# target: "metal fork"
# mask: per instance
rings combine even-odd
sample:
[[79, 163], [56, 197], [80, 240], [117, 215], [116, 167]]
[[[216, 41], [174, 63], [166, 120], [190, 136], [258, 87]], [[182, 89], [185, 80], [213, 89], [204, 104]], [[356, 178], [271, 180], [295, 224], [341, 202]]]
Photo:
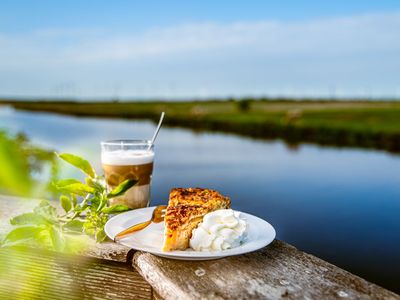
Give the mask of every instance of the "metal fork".
[[166, 206], [165, 205], [161, 205], [156, 207], [153, 211], [151, 219], [148, 221], [136, 224], [118, 233], [114, 238], [114, 242], [116, 242], [125, 237], [129, 235], [145, 228], [152, 223], [158, 223], [163, 221], [164, 219]]

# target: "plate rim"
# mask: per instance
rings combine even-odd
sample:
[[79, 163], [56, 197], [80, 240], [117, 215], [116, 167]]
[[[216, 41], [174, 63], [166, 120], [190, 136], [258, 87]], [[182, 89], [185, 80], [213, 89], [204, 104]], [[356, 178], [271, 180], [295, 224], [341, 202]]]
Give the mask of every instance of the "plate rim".
[[[150, 253], [154, 255], [166, 258], [182, 260], [207, 260], [223, 258], [224, 257], [240, 255], [253, 252], [265, 247], [274, 241], [276, 237], [276, 230], [269, 222], [257, 216], [237, 210], [233, 211], [238, 212], [244, 217], [248, 217], [262, 223], [269, 228], [268, 232], [271, 233], [263, 239], [251, 240], [252, 243], [258, 242], [252, 248], [248, 249], [240, 247], [231, 248], [223, 251], [193, 251], [177, 250], [168, 252], [162, 251], [161, 249], [156, 251], [150, 250], [146, 247], [133, 247], [129, 245], [122, 240], [116, 243], [132, 249]], [[113, 235], [110, 231], [113, 222], [122, 217], [127, 215], [145, 211], [151, 212], [156, 206], [148, 207], [127, 211], [114, 216], [107, 221], [104, 227], [104, 231], [109, 238], [113, 240]], [[197, 253], [193, 256], [193, 252]]]

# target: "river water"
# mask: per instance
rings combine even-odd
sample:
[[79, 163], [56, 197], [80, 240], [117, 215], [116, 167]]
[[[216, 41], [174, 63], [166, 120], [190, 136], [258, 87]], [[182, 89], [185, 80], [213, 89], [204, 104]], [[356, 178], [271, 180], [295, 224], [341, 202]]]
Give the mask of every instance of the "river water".
[[[293, 148], [280, 141], [262, 141], [219, 133], [200, 133], [185, 129], [162, 128], [156, 144], [156, 157], [152, 191], [152, 204], [166, 203], [170, 188], [175, 187], [206, 187], [215, 189], [231, 197], [233, 208], [254, 214], [269, 221], [277, 229], [277, 238], [292, 244], [301, 249], [390, 289], [400, 292], [400, 156], [372, 150], [332, 148], [306, 144]], [[80, 118], [43, 113], [22, 112], [0, 107], [0, 127], [12, 132], [23, 132], [36, 144], [63, 152], [70, 152], [87, 157], [99, 170], [100, 150], [99, 144], [101, 140], [124, 138], [146, 139], [151, 137], [155, 127], [152, 122], [109, 119]], [[72, 173], [72, 169], [65, 168], [64, 173]]]

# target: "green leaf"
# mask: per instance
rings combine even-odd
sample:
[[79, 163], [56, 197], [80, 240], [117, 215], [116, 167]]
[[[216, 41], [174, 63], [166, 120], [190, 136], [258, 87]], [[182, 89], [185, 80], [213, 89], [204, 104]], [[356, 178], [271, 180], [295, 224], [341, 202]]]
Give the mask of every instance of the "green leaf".
[[107, 204], [107, 199], [102, 198], [101, 197], [100, 202], [96, 210], [98, 212], [100, 212]]
[[94, 188], [94, 189], [100, 193], [103, 193], [101, 192], [105, 191], [106, 187], [97, 180], [87, 177], [85, 180], [87, 185]]
[[106, 196], [109, 198], [113, 198], [122, 195], [130, 188], [135, 185], [138, 181], [133, 179], [127, 179], [121, 183], [115, 188]]
[[48, 221], [42, 216], [36, 213], [31, 212], [29, 213], [25, 213], [17, 216], [9, 220], [12, 225], [44, 225], [48, 224]]
[[44, 227], [30, 225], [26, 226], [21, 226], [14, 229], [9, 232], [5, 238], [6, 241], [11, 241], [28, 240], [32, 239], [38, 234], [44, 230]]
[[90, 163], [86, 160], [81, 157], [71, 154], [67, 153], [63, 153], [58, 155], [60, 158], [81, 170], [85, 173], [92, 178], [95, 178], [96, 175], [94, 170]]
[[0, 246], [5, 246], [10, 247], [17, 246], [21, 245], [30, 247], [31, 248], [49, 248], [52, 246], [51, 241], [48, 230], [44, 226], [42, 227], [37, 227], [38, 231], [28, 237], [24, 237], [19, 239], [11, 240], [5, 240], [3, 244]]
[[69, 193], [78, 195], [83, 196], [84, 196], [88, 193], [94, 193], [95, 191], [95, 189], [89, 186], [79, 182], [80, 183], [75, 183], [59, 187], [57, 187], [57, 189], [65, 193]]
[[112, 206], [103, 208], [102, 211], [103, 213], [110, 214], [118, 213], [130, 210], [131, 209], [127, 206], [122, 204], [117, 204]]
[[96, 209], [97, 211], [97, 209], [101, 203], [101, 199], [98, 197], [94, 197], [90, 199], [90, 205], [91, 207]]
[[0, 186], [3, 193], [21, 195], [28, 195], [32, 191], [33, 183], [29, 170], [29, 159], [23, 148], [23, 144], [16, 139], [8, 136], [6, 133], [1, 130], [0, 133], [0, 163], [1, 167], [0, 176]]
[[72, 208], [72, 204], [70, 198], [64, 195], [62, 195], [59, 200], [60, 200], [61, 207], [63, 208], [66, 213], [68, 213], [71, 209]]
[[95, 236], [96, 240], [96, 242], [100, 242], [104, 241], [107, 236], [106, 235], [103, 229], [102, 229], [98, 231], [97, 232]]
[[78, 202], [77, 201], [77, 197], [75, 195], [71, 195], [72, 203], [74, 208], [76, 206]]
[[58, 251], [63, 251], [65, 247], [65, 241], [64, 237], [62, 233], [59, 229], [54, 226], [50, 226], [49, 229], [49, 231], [53, 246], [54, 249]]
[[80, 181], [76, 179], [71, 178], [69, 179], [65, 179], [56, 181], [52, 184], [57, 188], [60, 188], [64, 186], [66, 186], [77, 183], [81, 183]]
[[17, 240], [13, 241], [5, 240], [0, 240], [0, 248], [5, 247], [11, 247], [24, 245], [23, 246], [29, 245], [33, 242], [33, 238], [27, 238], [25, 239]]
[[77, 219], [75, 219], [68, 222], [64, 225], [64, 229], [67, 229], [76, 232], [82, 232], [83, 230], [83, 226], [85, 222]]
[[54, 223], [58, 222], [57, 213], [57, 212], [56, 208], [49, 204], [51, 203], [47, 202], [49, 201], [43, 200], [38, 206], [34, 208], [34, 213], [35, 213], [42, 216], [43, 217], [48, 221], [52, 223]]

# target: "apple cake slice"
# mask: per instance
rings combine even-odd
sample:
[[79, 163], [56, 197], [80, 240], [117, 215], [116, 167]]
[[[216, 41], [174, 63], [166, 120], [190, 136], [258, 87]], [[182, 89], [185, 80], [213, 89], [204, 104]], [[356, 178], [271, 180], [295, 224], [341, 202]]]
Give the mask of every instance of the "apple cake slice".
[[180, 250], [184, 250], [189, 247], [189, 241], [193, 231], [203, 219], [204, 215], [214, 210], [230, 208], [230, 199], [211, 189], [195, 188], [175, 188], [171, 190], [169, 201], [164, 220], [165, 229], [164, 238], [163, 251]]

